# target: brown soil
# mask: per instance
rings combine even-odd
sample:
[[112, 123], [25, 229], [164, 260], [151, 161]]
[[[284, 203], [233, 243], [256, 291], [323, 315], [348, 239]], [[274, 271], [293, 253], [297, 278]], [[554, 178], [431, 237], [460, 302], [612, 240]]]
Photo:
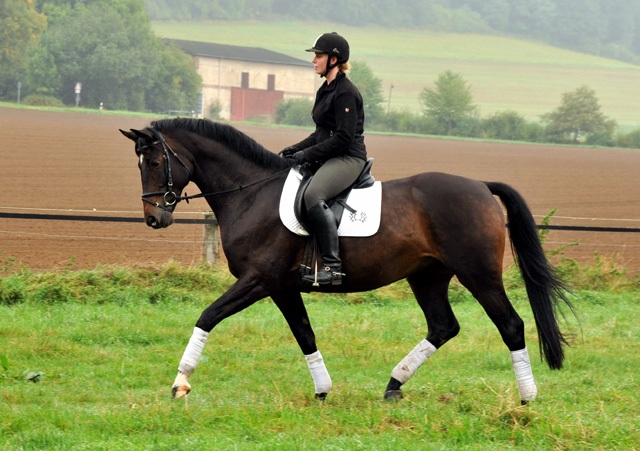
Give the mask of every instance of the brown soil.
[[[375, 158], [374, 176], [382, 181], [427, 171], [441, 171], [483, 180], [505, 182], [516, 188], [527, 200], [538, 222], [554, 208], [558, 209], [551, 224], [640, 228], [640, 151], [531, 145], [387, 136], [368, 134], [366, 140], [369, 155]], [[150, 122], [144, 118], [75, 113], [55, 113], [0, 107], [0, 150], [4, 191], [0, 212], [66, 214], [94, 214], [100, 216], [141, 216], [140, 179], [132, 144], [118, 132], [118, 128], [142, 128]], [[98, 265], [158, 265], [170, 259], [189, 264], [201, 261], [203, 226], [176, 224], [165, 230], [152, 230], [142, 223], [90, 222], [17, 219], [0, 218], [0, 258], [6, 263], [11, 258], [34, 269], [92, 268]], [[550, 231], [546, 248], [554, 248], [566, 243], [581, 242], [565, 250], [565, 256], [591, 262], [596, 251], [602, 256], [616, 259], [633, 272], [640, 270], [640, 233], [618, 233]], [[270, 149], [278, 150], [305, 137], [306, 131], [237, 124], [238, 128]], [[176, 218], [199, 217], [208, 207], [201, 199], [180, 204]], [[194, 195], [199, 191], [193, 185], [185, 191]], [[509, 253], [504, 263], [512, 262]]]

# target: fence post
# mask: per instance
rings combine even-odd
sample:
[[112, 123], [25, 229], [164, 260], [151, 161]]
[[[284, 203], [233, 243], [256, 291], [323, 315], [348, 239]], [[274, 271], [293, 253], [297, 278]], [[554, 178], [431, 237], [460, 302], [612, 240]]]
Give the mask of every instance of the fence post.
[[[204, 223], [203, 246], [203, 261], [206, 263], [211, 265], [216, 263], [219, 258], [219, 245], [220, 237], [218, 224]], [[205, 220], [215, 220], [215, 215], [210, 211], [205, 211], [203, 214]]]

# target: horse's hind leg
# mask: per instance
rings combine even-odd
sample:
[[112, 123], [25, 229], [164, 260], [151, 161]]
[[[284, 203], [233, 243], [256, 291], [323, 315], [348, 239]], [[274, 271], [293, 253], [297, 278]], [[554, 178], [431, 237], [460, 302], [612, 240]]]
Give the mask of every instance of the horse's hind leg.
[[321, 355], [316, 346], [315, 335], [313, 331], [300, 293], [294, 290], [290, 290], [270, 296], [281, 311], [305, 357], [315, 385], [315, 395], [317, 399], [324, 400], [332, 387], [332, 382]]
[[471, 277], [458, 274], [458, 279], [472, 294], [479, 302], [498, 329], [505, 344], [511, 352], [511, 358], [522, 404], [535, 400], [537, 391], [525, 342], [524, 323], [515, 310], [509, 300], [504, 289], [501, 272], [496, 270], [491, 274], [486, 273], [481, 275], [475, 274]]
[[403, 397], [400, 387], [407, 382], [419, 367], [439, 348], [459, 332], [459, 325], [451, 308], [448, 297], [448, 287], [453, 274], [438, 262], [435, 262], [428, 267], [410, 276], [408, 281], [425, 316], [428, 328], [428, 334], [392, 371], [390, 381], [385, 391], [384, 399], [398, 399]]

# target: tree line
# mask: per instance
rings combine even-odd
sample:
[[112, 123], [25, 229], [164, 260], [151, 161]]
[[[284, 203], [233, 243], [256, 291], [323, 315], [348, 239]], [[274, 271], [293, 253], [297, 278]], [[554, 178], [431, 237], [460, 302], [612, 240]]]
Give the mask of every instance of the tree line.
[[[82, 82], [82, 106], [135, 111], [165, 112], [169, 110], [191, 110], [195, 106], [202, 82], [194, 67], [192, 58], [177, 48], [166, 44], [152, 32], [149, 16], [142, 0], [5, 0], [0, 5], [0, 35], [0, 98], [11, 101], [21, 94], [23, 103], [59, 106], [74, 103], [76, 82]], [[616, 124], [601, 113], [595, 92], [586, 86], [564, 94], [559, 108], [543, 116], [540, 123], [529, 123], [515, 111], [500, 112], [485, 118], [480, 118], [469, 88], [461, 75], [447, 71], [439, 76], [434, 89], [425, 88], [420, 96], [424, 110], [420, 115], [404, 111], [383, 111], [382, 82], [364, 62], [352, 61], [351, 78], [363, 93], [368, 129], [372, 130], [543, 142], [582, 142], [601, 146], [640, 147], [640, 130], [628, 134], [616, 133]], [[311, 100], [286, 101], [277, 108], [276, 121], [296, 125], [310, 125]], [[236, 2], [228, 0], [241, 10], [254, 1]], [[223, 0], [210, 2], [213, 6], [222, 4]], [[274, 2], [263, 0], [264, 6]]]
[[399, 28], [424, 29], [447, 32], [473, 32], [510, 35], [537, 40], [560, 47], [640, 64], [640, 2], [625, 0], [382, 0], [355, 1], [325, 0], [320, 3], [310, 0], [186, 0], [179, 2], [171, 0], [144, 0], [152, 20], [233, 20], [254, 19], [258, 20], [285, 19], [323, 21], [354, 26], [378, 25]]
[[[383, 108], [382, 80], [374, 75], [366, 63], [354, 61], [349, 76], [361, 91], [365, 111], [366, 129], [370, 131], [395, 132], [442, 136], [454, 136], [474, 138], [546, 143], [584, 144], [606, 147], [640, 148], [640, 129], [625, 133], [617, 130], [617, 123], [603, 114], [595, 91], [586, 85], [563, 94], [559, 107], [541, 116], [540, 122], [530, 122], [514, 110], [501, 111], [485, 117], [480, 116], [478, 107], [474, 104], [471, 88], [461, 74], [448, 70], [438, 75], [433, 88], [425, 87], [420, 94], [420, 100], [424, 110], [420, 113], [412, 113], [407, 110], [385, 112]], [[312, 103], [310, 99], [291, 99], [278, 105], [275, 117], [277, 123], [302, 126], [314, 126], [310, 114]]]
[[191, 109], [196, 106], [197, 96], [201, 89], [201, 79], [194, 68], [193, 59], [174, 46], [167, 45], [153, 33], [143, 0], [3, 0], [0, 9], [0, 26], [13, 32], [0, 34], [0, 98], [7, 100], [22, 97], [22, 103], [44, 104], [56, 106], [74, 103], [76, 82], [82, 83], [81, 105], [93, 108], [101, 106], [110, 109], [162, 112], [168, 110]]

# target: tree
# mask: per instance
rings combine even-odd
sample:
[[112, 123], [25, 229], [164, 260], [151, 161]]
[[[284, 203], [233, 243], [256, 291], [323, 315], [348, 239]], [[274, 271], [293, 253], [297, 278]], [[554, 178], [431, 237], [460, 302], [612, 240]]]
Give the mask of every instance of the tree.
[[[43, 36], [41, 45], [30, 65], [30, 77], [38, 91], [43, 91], [68, 103], [72, 103], [74, 98], [73, 89], [76, 82], [83, 82], [82, 103], [96, 108], [102, 101], [109, 108], [139, 110], [144, 109], [144, 92], [149, 82], [143, 78], [145, 74], [149, 76], [149, 66], [145, 67], [142, 56], [152, 53], [142, 43], [130, 39], [125, 26], [119, 14], [112, 9], [108, 9], [95, 5], [84, 6], [57, 20]], [[57, 76], [49, 76], [55, 72]]]
[[435, 89], [424, 88], [420, 95], [420, 99], [423, 105], [425, 115], [435, 120], [444, 127], [444, 131], [448, 136], [455, 127], [465, 119], [471, 118], [477, 107], [472, 103], [472, 96], [470, 87], [460, 74], [447, 70], [439, 75], [435, 85]]
[[551, 139], [564, 140], [568, 138], [576, 144], [581, 136], [587, 137], [591, 134], [603, 134], [610, 137], [613, 133], [616, 126], [615, 121], [607, 118], [600, 110], [600, 106], [594, 90], [584, 85], [574, 91], [562, 94], [562, 104], [555, 110], [541, 116], [542, 121], [546, 123], [547, 134]]
[[200, 92], [202, 84], [202, 78], [194, 69], [194, 59], [172, 44], [170, 45], [161, 45], [160, 58], [161, 62], [157, 74], [146, 98], [146, 107], [152, 111], [163, 112], [174, 109], [189, 110], [196, 108], [196, 95]]
[[26, 66], [30, 48], [35, 44], [46, 27], [46, 17], [36, 11], [32, 0], [2, 0], [0, 6], [0, 97], [5, 97], [9, 95], [13, 95], [19, 76]]
[[197, 75], [192, 59], [174, 47], [168, 47], [154, 35], [142, 0], [87, 0], [83, 2], [71, 2], [64, 0], [58, 0], [42, 4], [43, 11], [52, 13], [50, 28], [43, 35], [41, 44], [31, 58], [28, 71], [29, 89], [34, 93], [46, 94], [61, 99], [66, 103], [73, 103], [75, 97], [73, 91], [76, 82], [83, 82], [82, 105], [96, 107], [102, 103], [109, 109], [148, 110], [159, 111], [193, 109], [196, 105], [196, 98], [201, 88], [201, 78]]
[[380, 104], [384, 101], [382, 93], [382, 80], [374, 75], [371, 69], [365, 62], [353, 61], [351, 64], [351, 71], [349, 77], [357, 87], [363, 98], [365, 116], [365, 120], [369, 123], [374, 122], [380, 118], [383, 112]]

